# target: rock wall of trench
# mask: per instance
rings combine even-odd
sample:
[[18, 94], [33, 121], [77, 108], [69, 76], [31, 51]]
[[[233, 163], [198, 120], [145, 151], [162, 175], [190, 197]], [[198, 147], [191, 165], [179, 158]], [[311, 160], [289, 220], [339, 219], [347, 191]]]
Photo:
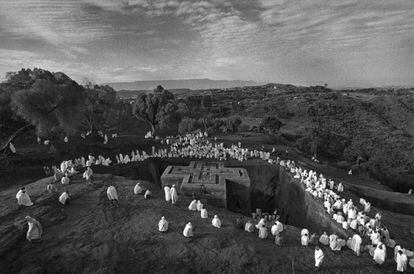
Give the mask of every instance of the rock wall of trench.
[[284, 222], [302, 228], [307, 228], [320, 233], [326, 231], [329, 233], [336, 233], [336, 234], [346, 238], [350, 236], [350, 232], [346, 231], [339, 224], [332, 220], [332, 218], [325, 210], [321, 202], [315, 198], [309, 193], [305, 191], [305, 187], [301, 184], [299, 180], [293, 178], [292, 174], [287, 171], [283, 167], [279, 167], [279, 181], [275, 191], [275, 197], [277, 206], [281, 213], [281, 217]]
[[[332, 220], [323, 207], [322, 203], [306, 192], [303, 185], [288, 172], [285, 168], [268, 164], [261, 161], [252, 160], [247, 162], [240, 163], [235, 161], [226, 163], [227, 167], [242, 167], [247, 170], [251, 181], [250, 192], [238, 189], [237, 187], [229, 188], [229, 192], [236, 192], [227, 194], [227, 209], [250, 215], [249, 208], [252, 212], [257, 208], [261, 208], [263, 212], [272, 212], [277, 208], [283, 224], [284, 223], [302, 228], [306, 227], [311, 230], [319, 233], [325, 231], [347, 237], [348, 233], [340, 226]], [[154, 183], [161, 187], [160, 176], [165, 168], [170, 165], [181, 165], [186, 166], [191, 161], [188, 159], [179, 159], [167, 160], [154, 158], [141, 162], [136, 162], [123, 165], [116, 165], [107, 167], [103, 166], [97, 166], [93, 168], [96, 173], [109, 173], [134, 179], [146, 180]], [[246, 203], [250, 202], [250, 206], [242, 206]]]
[[284, 168], [267, 164], [258, 164], [242, 166], [247, 169], [252, 182], [251, 187], [251, 207], [253, 212], [256, 208], [260, 208], [265, 212], [272, 212], [276, 207], [283, 223], [295, 226], [301, 228], [307, 228], [312, 231], [320, 233], [324, 231], [331, 233], [335, 233], [343, 237], [347, 237], [351, 236], [349, 232], [345, 231], [342, 227], [332, 220], [331, 216], [327, 214], [321, 202], [305, 191], [305, 187]]

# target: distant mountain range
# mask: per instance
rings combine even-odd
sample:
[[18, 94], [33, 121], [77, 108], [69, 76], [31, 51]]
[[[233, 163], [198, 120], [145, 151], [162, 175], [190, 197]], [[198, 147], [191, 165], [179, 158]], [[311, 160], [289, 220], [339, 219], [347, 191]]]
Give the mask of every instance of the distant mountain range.
[[248, 86], [255, 86], [261, 84], [254, 81], [228, 80], [222, 80], [200, 79], [182, 79], [178, 80], [149, 80], [145, 81], [123, 82], [105, 83], [110, 86], [116, 90], [153, 90], [156, 86], [160, 85], [167, 89], [189, 89], [193, 90], [204, 89], [218, 89], [235, 87]]

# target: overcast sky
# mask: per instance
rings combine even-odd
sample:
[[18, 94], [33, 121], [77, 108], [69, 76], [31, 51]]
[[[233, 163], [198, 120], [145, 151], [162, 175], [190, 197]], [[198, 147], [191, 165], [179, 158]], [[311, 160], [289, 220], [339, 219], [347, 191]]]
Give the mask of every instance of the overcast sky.
[[331, 86], [373, 86], [397, 84], [414, 84], [414, 0], [230, 0], [189, 0], [183, 1], [171, 0], [0, 0], [0, 73], [3, 80], [6, 71], [14, 71], [24, 67], [39, 67], [53, 71], [62, 71], [77, 81], [87, 77], [99, 83], [104, 82], [162, 79], [202, 78], [250, 80], [311, 85], [327, 83]]

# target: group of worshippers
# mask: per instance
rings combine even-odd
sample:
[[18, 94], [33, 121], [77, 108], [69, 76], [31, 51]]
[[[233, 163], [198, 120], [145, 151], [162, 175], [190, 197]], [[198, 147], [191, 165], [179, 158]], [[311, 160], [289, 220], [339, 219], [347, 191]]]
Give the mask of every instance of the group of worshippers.
[[[358, 237], [367, 237], [372, 240], [372, 245], [366, 246], [376, 263], [382, 263], [386, 248], [396, 248], [395, 242], [389, 235], [389, 231], [382, 225], [381, 216], [378, 212], [373, 219], [367, 216], [372, 206], [364, 199], [360, 199], [361, 211], [351, 199], [347, 201], [338, 195], [344, 191], [343, 183], [336, 184], [332, 179], [327, 180], [321, 173], [319, 177], [315, 171], [303, 169], [296, 166], [295, 162], [290, 160], [284, 161], [277, 157], [276, 161], [270, 158], [271, 153], [263, 150], [251, 150], [242, 147], [240, 142], [227, 147], [223, 143], [209, 142], [205, 133], [200, 132], [196, 134], [188, 134], [184, 136], [171, 137], [161, 140], [162, 144], [170, 147], [157, 149], [153, 146], [151, 152], [133, 150], [130, 155], [117, 154], [115, 164], [125, 164], [136, 161], [143, 161], [151, 157], [172, 158], [182, 158], [187, 157], [212, 159], [221, 161], [231, 159], [243, 161], [253, 158], [259, 158], [272, 164], [279, 164], [291, 172], [305, 187], [306, 191], [316, 198], [321, 199], [326, 210], [338, 224], [347, 230], [351, 229], [356, 235], [347, 241], [335, 235], [321, 235], [322, 241], [326, 243], [325, 236], [329, 238], [329, 244], [333, 250], [339, 250], [349, 242], [356, 255], [360, 254], [362, 247]], [[83, 177], [89, 182], [93, 173], [91, 165], [108, 165], [113, 164], [110, 158], [106, 158], [100, 155], [96, 158], [90, 154], [87, 160], [83, 157], [70, 161], [63, 161], [59, 169], [53, 169], [63, 184], [69, 184], [69, 177], [76, 172], [75, 166], [86, 167]], [[176, 203], [177, 199], [175, 187], [166, 186], [164, 189], [167, 202]], [[395, 258], [403, 258], [399, 260], [404, 263], [404, 256], [398, 256], [401, 251], [410, 261], [410, 265], [414, 265], [414, 255], [409, 249], [400, 248], [396, 253]], [[107, 191], [108, 197], [115, 205], [119, 205], [115, 187], [110, 186]], [[267, 234], [266, 227], [260, 222], [255, 226], [259, 231], [259, 237], [264, 239]], [[247, 222], [246, 231], [252, 232], [254, 224]], [[184, 230], [190, 235], [192, 224], [188, 223]], [[151, 197], [151, 192], [147, 189], [144, 194], [145, 199]], [[202, 216], [207, 216], [207, 210], [201, 207], [200, 211]], [[317, 252], [320, 256], [321, 249], [315, 249], [315, 260]], [[275, 242], [279, 238], [275, 236]], [[160, 221], [166, 222], [165, 218]]]
[[[391, 238], [388, 229], [381, 223], [382, 216], [378, 211], [373, 218], [368, 216], [371, 211], [371, 204], [362, 197], [359, 202], [360, 208], [350, 199], [348, 201], [337, 194], [343, 192], [344, 188], [342, 183], [336, 184], [332, 179], [328, 180], [321, 174], [318, 176], [316, 172], [312, 170], [308, 170], [296, 167], [294, 161], [281, 161], [279, 165], [283, 166], [293, 174], [296, 179], [300, 180], [300, 183], [304, 184], [306, 191], [316, 198], [323, 200], [323, 206], [335, 222], [344, 229], [355, 233], [347, 240], [339, 238], [335, 233], [329, 236], [324, 233], [320, 238], [320, 243], [324, 245], [329, 245], [333, 251], [339, 251], [342, 247], [346, 246], [353, 250], [355, 255], [359, 256], [362, 250], [367, 250], [377, 264], [381, 265], [385, 262], [386, 256], [386, 248], [394, 248], [395, 258], [398, 269], [406, 269], [407, 265], [406, 257], [411, 259], [409, 264], [414, 266], [414, 252], [408, 249], [403, 249], [399, 250], [404, 254], [397, 262], [397, 256], [399, 253], [396, 249], [396, 242]], [[306, 230], [306, 235], [301, 235], [304, 244], [310, 236]], [[364, 239], [371, 242], [370, 244], [363, 246], [362, 243]], [[401, 267], [405, 263], [405, 267]]]
[[[175, 185], [170, 186], [166, 185], [164, 187], [165, 201], [169, 203], [170, 201], [174, 205], [178, 202], [178, 197], [177, 190]], [[199, 200], [192, 200], [187, 208], [192, 211], [199, 211], [201, 218], [205, 219], [208, 218], [208, 213], [202, 202]], [[191, 222], [186, 224], [186, 225], [183, 231], [183, 236], [187, 238], [191, 238], [194, 234], [193, 235], [194, 228]], [[158, 226], [160, 232], [164, 232], [168, 230], [168, 223], [163, 216], [159, 222]], [[216, 214], [212, 220], [212, 225], [217, 228], [221, 228], [221, 221]]]

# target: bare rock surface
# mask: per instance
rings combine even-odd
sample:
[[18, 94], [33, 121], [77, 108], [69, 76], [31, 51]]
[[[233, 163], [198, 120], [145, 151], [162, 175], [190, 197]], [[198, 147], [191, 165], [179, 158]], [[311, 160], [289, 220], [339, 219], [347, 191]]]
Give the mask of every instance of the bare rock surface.
[[[187, 208], [191, 198], [181, 196], [177, 205], [165, 202], [162, 189], [152, 183], [145, 181], [144, 185], [152, 190], [154, 196], [146, 201], [142, 195], [133, 195], [133, 188], [136, 181], [118, 176], [104, 174], [95, 176], [94, 186], [87, 186], [80, 176], [74, 178], [67, 188], [70, 192], [71, 198], [70, 204], [64, 208], [57, 202], [58, 194], [49, 194], [45, 192], [46, 186], [50, 179], [44, 179], [25, 186], [36, 205], [28, 208], [18, 208], [15, 199], [15, 189], [0, 192], [1, 207], [0, 226], [0, 273], [174, 273], [223, 273], [291, 273], [293, 268], [298, 273], [309, 273], [314, 271], [314, 246], [304, 247], [300, 246], [300, 228], [287, 225], [282, 247], [277, 247], [271, 237], [265, 240], [259, 240], [256, 233], [248, 233], [234, 227], [236, 217], [246, 217], [226, 210], [207, 205], [209, 219], [201, 219], [199, 212], [191, 212]], [[356, 258], [348, 248], [336, 253], [324, 246], [325, 258], [322, 272], [350, 273], [355, 272], [365, 273], [394, 272], [395, 266], [390, 254], [384, 266], [377, 268], [367, 252]], [[27, 214], [42, 222], [44, 233], [42, 241], [38, 243], [29, 243], [25, 238], [27, 227], [24, 218]], [[106, 189], [111, 184], [117, 188], [120, 199], [120, 208], [114, 207], [109, 203], [106, 194]], [[185, 225], [190, 220], [195, 227], [195, 237], [190, 240], [183, 237], [182, 232]], [[157, 226], [160, 216], [164, 216], [169, 222], [170, 230], [166, 233], [158, 233]], [[214, 228], [211, 224], [213, 214], [219, 214], [223, 224], [221, 229]], [[411, 224], [413, 216], [403, 215]], [[384, 218], [392, 218], [391, 214], [384, 213]], [[59, 184], [59, 193], [63, 190]]]

